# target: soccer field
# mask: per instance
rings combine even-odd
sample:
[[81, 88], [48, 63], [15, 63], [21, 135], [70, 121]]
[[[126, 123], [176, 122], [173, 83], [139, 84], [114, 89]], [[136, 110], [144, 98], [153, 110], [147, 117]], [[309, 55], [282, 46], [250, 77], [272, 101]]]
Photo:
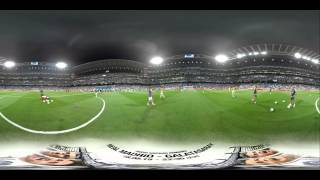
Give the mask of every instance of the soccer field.
[[[268, 143], [286, 141], [303, 142], [319, 142], [320, 128], [320, 112], [316, 109], [320, 107], [319, 92], [303, 92], [298, 90], [295, 108], [287, 109], [290, 97], [288, 92], [276, 92], [258, 91], [257, 104], [251, 102], [252, 90], [237, 91], [235, 99], [231, 97], [231, 93], [227, 91], [209, 90], [186, 90], [181, 92], [173, 91], [165, 91], [166, 99], [161, 99], [158, 90], [153, 94], [156, 106], [147, 106], [147, 92], [100, 93], [97, 98], [94, 93], [72, 93], [49, 91], [45, 91], [45, 95], [49, 96], [54, 101], [48, 104], [39, 100], [39, 92], [33, 91], [22, 92], [4, 91], [0, 92], [0, 141], [30, 140], [34, 141], [59, 140], [78, 140], [82, 138], [109, 139], [127, 139], [134, 138], [172, 142], [205, 141], [222, 141], [236, 143]], [[275, 108], [275, 112], [269, 112], [271, 107]]]

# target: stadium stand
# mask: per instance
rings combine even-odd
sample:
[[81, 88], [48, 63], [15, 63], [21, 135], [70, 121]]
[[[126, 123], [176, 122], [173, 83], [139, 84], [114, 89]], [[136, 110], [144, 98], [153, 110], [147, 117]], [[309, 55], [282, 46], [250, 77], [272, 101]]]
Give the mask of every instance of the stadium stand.
[[[320, 85], [320, 73], [319, 64], [302, 58], [296, 58], [294, 53], [306, 54], [310, 57], [319, 59], [320, 55], [315, 52], [293, 46], [278, 44], [264, 44], [238, 48], [232, 51], [227, 54], [231, 59], [224, 63], [217, 62], [211, 57], [206, 55], [196, 54], [191, 56], [179, 55], [167, 58], [161, 65], [152, 65], [131, 60], [117, 59], [110, 59], [94, 61], [65, 69], [57, 69], [54, 64], [38, 62], [37, 63], [31, 62], [19, 63], [12, 70], [1, 66], [0, 73], [0, 87], [5, 88], [23, 87], [28, 88], [37, 87], [48, 88], [53, 87], [78, 89], [76, 87], [86, 87], [92, 91], [92, 86], [111, 86], [115, 87], [138, 86], [158, 86], [162, 84], [170, 85], [174, 86], [191, 84], [200, 87], [214, 87], [214, 84], [228, 85], [257, 83], [260, 84], [296, 84], [319, 87]], [[248, 54], [243, 57], [237, 57], [239, 53]], [[255, 52], [260, 52], [259, 55], [251, 55]], [[261, 52], [267, 52], [263, 54]]]

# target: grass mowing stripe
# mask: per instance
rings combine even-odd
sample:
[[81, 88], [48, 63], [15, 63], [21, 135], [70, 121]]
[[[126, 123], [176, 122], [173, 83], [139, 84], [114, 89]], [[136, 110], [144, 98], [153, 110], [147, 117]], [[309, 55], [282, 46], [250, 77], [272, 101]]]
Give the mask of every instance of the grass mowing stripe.
[[[101, 114], [98, 121], [87, 127], [78, 131], [64, 135], [50, 136], [40, 136], [22, 131], [13, 127], [5, 121], [0, 121], [0, 140], [7, 141], [7, 138], [12, 139], [17, 138], [21, 139], [53, 138], [58, 140], [90, 138], [106, 139], [110, 138], [115, 139], [121, 138], [125, 139], [137, 138], [175, 142], [184, 142], [197, 140], [205, 141], [214, 139], [231, 142], [248, 143], [255, 142], [259, 143], [288, 140], [319, 142], [316, 135], [320, 132], [316, 125], [319, 121], [318, 113], [315, 109], [316, 94], [306, 91], [298, 91], [296, 108], [287, 109], [290, 98], [290, 92], [272, 92], [271, 95], [267, 92], [258, 91], [257, 104], [252, 104], [252, 90], [236, 91], [236, 98], [231, 98], [231, 92], [214, 90], [198, 91], [186, 90], [181, 92], [177, 91], [164, 91], [166, 98], [161, 100], [159, 96], [159, 91], [155, 90], [153, 94], [156, 106], [147, 106], [147, 91], [112, 93], [99, 93], [99, 96], [104, 98], [108, 104], [108, 111]], [[100, 101], [96, 103], [94, 94], [90, 95], [54, 98], [54, 103], [47, 105], [38, 101], [39, 93], [16, 93], [24, 97], [18, 98], [5, 98], [0, 101], [0, 111], [20, 124], [31, 129], [44, 130], [60, 130], [78, 126], [98, 112], [100, 108]], [[60, 96], [78, 94], [80, 93], [52, 92], [52, 95]], [[270, 107], [276, 108], [274, 112], [270, 112]], [[27, 118], [28, 122], [22, 121]], [[273, 103], [278, 100], [278, 104]], [[8, 108], [7, 104], [12, 104]]]

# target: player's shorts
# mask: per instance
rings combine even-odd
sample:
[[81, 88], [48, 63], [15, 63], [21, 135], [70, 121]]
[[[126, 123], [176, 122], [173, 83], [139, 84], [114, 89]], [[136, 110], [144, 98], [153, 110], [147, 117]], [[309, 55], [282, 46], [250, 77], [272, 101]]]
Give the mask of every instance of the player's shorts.
[[152, 101], [154, 99], [152, 97], [148, 97], [148, 101]]
[[290, 100], [291, 98], [291, 100], [295, 100], [295, 96], [291, 96]]

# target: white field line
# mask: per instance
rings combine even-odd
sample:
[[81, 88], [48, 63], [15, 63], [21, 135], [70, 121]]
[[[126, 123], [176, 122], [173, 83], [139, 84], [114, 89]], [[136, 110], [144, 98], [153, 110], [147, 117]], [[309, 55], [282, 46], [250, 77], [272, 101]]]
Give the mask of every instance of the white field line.
[[[73, 96], [84, 95], [88, 95], [92, 93], [87, 93], [89, 94], [80, 94], [66, 95], [58, 95], [54, 96], [56, 95], [50, 96], [49, 97], [57, 98], [55, 97], [64, 97]], [[15, 95], [7, 95], [3, 97], [17, 97], [30, 98], [34, 99], [34, 97], [26, 97]], [[1, 96], [0, 98], [1, 100]]]
[[320, 99], [320, 98], [318, 98], [315, 103], [315, 106], [318, 113], [320, 114], [320, 111], [318, 106], [318, 102]]
[[99, 113], [95, 115], [95, 116], [85, 123], [76, 127], [69, 129], [57, 131], [41, 131], [29, 129], [22, 126], [14, 122], [9, 119], [4, 115], [0, 112], [0, 116], [6, 121], [12, 125], [24, 131], [25, 131], [36, 134], [42, 134], [49, 135], [62, 134], [71, 132], [76, 131], [87, 126], [98, 118], [103, 112], [105, 108], [105, 100], [99, 97], [98, 97], [103, 103], [103, 105]]

